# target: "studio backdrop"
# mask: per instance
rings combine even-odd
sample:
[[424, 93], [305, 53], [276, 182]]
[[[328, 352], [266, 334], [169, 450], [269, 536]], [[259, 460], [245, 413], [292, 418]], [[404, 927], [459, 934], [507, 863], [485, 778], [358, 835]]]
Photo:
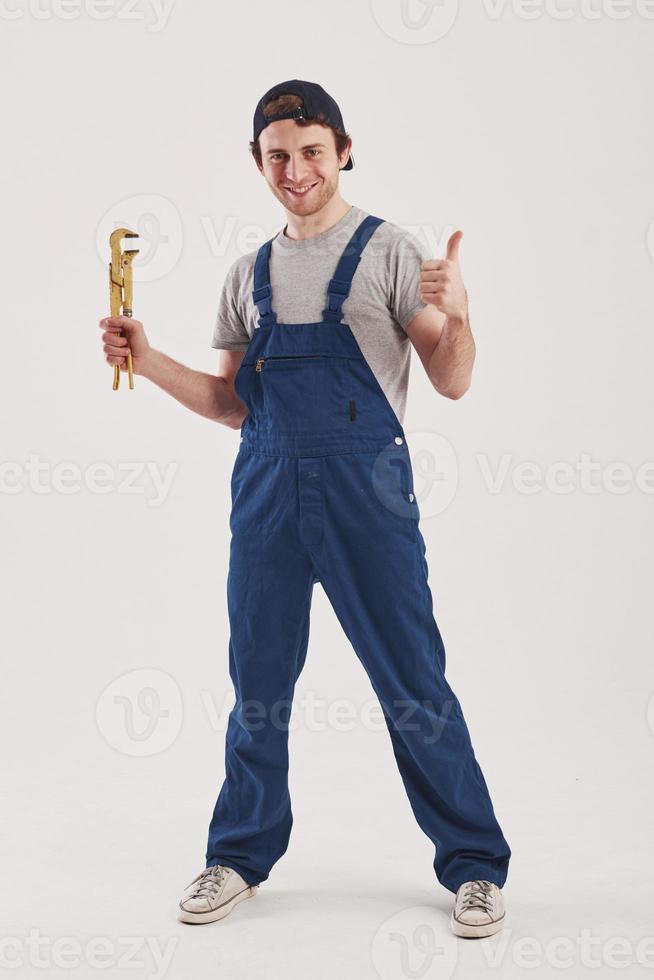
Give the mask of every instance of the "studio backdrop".
[[[182, 0], [7, 0], [0, 8], [4, 151], [2, 155], [2, 624], [2, 901], [0, 963], [15, 976], [121, 977], [130, 963], [149, 978], [268, 977], [523, 977], [648, 976], [654, 962], [651, 824], [654, 727], [652, 644], [654, 188], [652, 115], [654, 4], [641, 0], [481, 0], [466, 4], [409, 0], [203, 4]], [[231, 473], [240, 433], [192, 413], [142, 376], [114, 390], [97, 322], [109, 313], [109, 234], [119, 226], [137, 232], [133, 308], [153, 346], [193, 369], [216, 375], [219, 354], [210, 344], [226, 270], [285, 226], [284, 213], [249, 155], [253, 107], [267, 87], [290, 77], [322, 83], [342, 107], [357, 165], [338, 179], [343, 199], [412, 233], [428, 258], [442, 258], [451, 233], [463, 230], [460, 258], [477, 352], [471, 388], [457, 401], [438, 395], [413, 352], [405, 422], [436, 615], [447, 651], [447, 676], [460, 701], [513, 858], [505, 888], [509, 918], [501, 935], [476, 945], [458, 942], [447, 931], [450, 896], [434, 879], [432, 844], [415, 823], [374, 692], [319, 583], [314, 590], [308, 658], [296, 688], [289, 745], [294, 824], [289, 849], [256, 899], [228, 920], [195, 931], [175, 920], [179, 891], [202, 866], [211, 810], [224, 776], [224, 738], [233, 696], [228, 660], [227, 580]]]

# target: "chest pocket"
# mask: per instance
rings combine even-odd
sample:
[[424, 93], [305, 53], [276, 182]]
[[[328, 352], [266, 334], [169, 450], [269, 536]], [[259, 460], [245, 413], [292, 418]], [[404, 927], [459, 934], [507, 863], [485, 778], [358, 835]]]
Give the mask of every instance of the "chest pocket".
[[283, 434], [327, 433], [333, 435], [352, 424], [350, 402], [355, 399], [362, 403], [363, 398], [352, 379], [357, 359], [328, 353], [287, 356], [273, 355], [257, 359], [252, 367], [255, 402], [260, 405], [268, 425]]

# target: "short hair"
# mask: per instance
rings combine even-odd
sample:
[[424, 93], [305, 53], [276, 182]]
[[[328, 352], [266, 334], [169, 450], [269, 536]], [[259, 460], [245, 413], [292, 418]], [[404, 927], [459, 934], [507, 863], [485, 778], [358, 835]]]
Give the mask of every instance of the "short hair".
[[[300, 126], [319, 124], [331, 129], [334, 135], [336, 150], [339, 157], [349, 147], [350, 137], [348, 133], [339, 127], [335, 127], [328, 122], [324, 114], [320, 112], [311, 118], [297, 118], [293, 121]], [[279, 113], [290, 111], [303, 105], [302, 99], [294, 94], [281, 94], [265, 104], [263, 108], [264, 117], [268, 118]], [[258, 165], [262, 167], [262, 157], [260, 144], [258, 136], [255, 141], [250, 141], [250, 150]]]

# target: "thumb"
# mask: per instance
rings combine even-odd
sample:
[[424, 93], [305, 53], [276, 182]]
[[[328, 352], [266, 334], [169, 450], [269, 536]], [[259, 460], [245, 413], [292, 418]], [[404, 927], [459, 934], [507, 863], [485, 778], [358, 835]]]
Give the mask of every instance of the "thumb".
[[459, 258], [458, 253], [460, 242], [463, 236], [463, 232], [459, 230], [452, 234], [448, 242], [446, 255], [446, 259], [451, 261], [458, 262]]

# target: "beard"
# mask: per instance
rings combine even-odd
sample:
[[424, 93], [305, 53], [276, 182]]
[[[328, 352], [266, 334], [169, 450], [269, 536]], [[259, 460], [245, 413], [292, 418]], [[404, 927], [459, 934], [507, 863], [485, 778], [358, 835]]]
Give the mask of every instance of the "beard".
[[296, 215], [303, 216], [314, 214], [323, 209], [336, 192], [338, 188], [337, 179], [323, 177], [318, 179], [318, 185], [302, 197], [296, 197], [291, 193], [270, 184], [275, 195], [287, 210]]

